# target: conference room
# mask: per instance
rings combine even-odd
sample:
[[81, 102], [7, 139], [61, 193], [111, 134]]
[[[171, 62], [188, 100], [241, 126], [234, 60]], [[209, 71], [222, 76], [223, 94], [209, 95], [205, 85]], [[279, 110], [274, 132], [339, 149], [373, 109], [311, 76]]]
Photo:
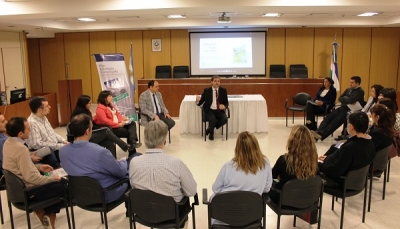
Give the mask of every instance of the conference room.
[[[176, 124], [171, 130], [171, 142], [164, 145], [164, 152], [182, 160], [191, 171], [197, 183], [197, 190], [201, 202], [203, 188], [207, 188], [210, 197], [213, 184], [219, 171], [225, 162], [232, 159], [238, 134], [243, 131], [251, 131], [257, 137], [261, 150], [273, 166], [279, 156], [287, 151], [286, 146], [291, 127], [304, 124], [302, 112], [295, 112], [294, 124], [289, 113], [288, 127], [285, 126], [285, 99], [291, 100], [298, 92], [306, 92], [313, 98], [332, 68], [332, 43], [337, 41], [337, 60], [339, 83], [338, 97], [349, 85], [350, 77], [357, 75], [361, 77], [366, 101], [371, 85], [378, 84], [398, 90], [400, 86], [400, 5], [391, 1], [365, 1], [354, 3], [329, 2], [325, 3], [301, 3], [293, 2], [288, 5], [274, 1], [252, 2], [213, 1], [207, 0], [199, 2], [163, 1], [150, 2], [140, 1], [135, 6], [129, 1], [76, 1], [72, 4], [64, 1], [0, 1], [0, 90], [6, 94], [8, 105], [0, 106], [0, 110], [7, 119], [17, 115], [28, 117], [30, 113], [27, 101], [10, 104], [11, 91], [25, 88], [27, 97], [44, 94], [53, 108], [48, 118], [58, 134], [66, 136], [65, 126], [69, 121], [78, 97], [83, 93], [93, 98], [92, 113], [97, 109], [96, 99], [102, 87], [93, 54], [123, 54], [128, 75], [131, 59], [135, 86], [134, 103], [138, 105], [140, 94], [146, 90], [149, 80], [157, 79], [165, 104]], [[371, 212], [367, 212], [365, 223], [361, 222], [363, 198], [362, 194], [346, 199], [344, 223], [344, 228], [396, 228], [398, 223], [394, 219], [400, 215], [396, 207], [400, 202], [397, 187], [400, 183], [400, 161], [394, 157], [391, 161], [390, 180], [387, 184], [385, 201], [381, 199], [383, 178], [373, 180]], [[195, 103], [195, 97], [211, 86], [210, 77], [219, 74], [222, 87], [227, 89], [230, 113], [227, 136], [217, 131], [214, 141], [204, 141], [202, 130], [201, 109]], [[335, 211], [331, 210], [330, 196], [324, 195], [321, 227], [326, 228], [339, 228], [341, 200], [335, 203]], [[78, 228], [103, 228], [99, 214], [75, 207], [75, 222]], [[119, 206], [107, 214], [109, 228], [125, 228], [129, 226], [124, 205]], [[207, 228], [207, 206], [201, 203], [196, 207], [196, 228]], [[335, 142], [333, 138], [340, 134], [341, 126], [331, 137], [316, 143], [318, 154], [323, 155]], [[2, 228], [11, 228], [6, 191], [1, 191], [1, 196], [4, 221]], [[25, 213], [13, 208], [15, 228], [27, 228]], [[306, 77], [292, 77], [290, 65], [304, 65], [308, 71]], [[276, 227], [277, 215], [267, 207], [266, 218], [268, 228]], [[156, 66], [170, 66], [169, 78], [157, 78]], [[66, 212], [62, 209], [57, 219], [57, 228], [68, 228]], [[187, 66], [188, 74], [183, 78], [174, 76], [174, 68], [178, 66]], [[271, 65], [283, 65], [284, 73], [277, 78], [271, 75]], [[284, 216], [281, 220], [281, 228], [292, 228], [293, 217]], [[31, 213], [31, 228], [41, 228], [40, 224]], [[310, 228], [309, 223], [297, 219], [297, 228]], [[378, 12], [375, 16], [368, 17], [356, 16], [366, 12]], [[117, 160], [127, 156], [126, 152], [117, 149]], [[78, 21], [82, 16], [97, 20], [90, 22]], [[192, 216], [184, 228], [193, 228]], [[143, 145], [137, 151], [145, 154], [147, 148]], [[224, 62], [227, 55], [232, 55], [231, 62]], [[202, 39], [209, 39], [204, 46], [200, 46]], [[228, 52], [214, 53], [224, 47]], [[148, 228], [138, 224], [136, 228]], [[277, 13], [271, 17], [267, 13]]]

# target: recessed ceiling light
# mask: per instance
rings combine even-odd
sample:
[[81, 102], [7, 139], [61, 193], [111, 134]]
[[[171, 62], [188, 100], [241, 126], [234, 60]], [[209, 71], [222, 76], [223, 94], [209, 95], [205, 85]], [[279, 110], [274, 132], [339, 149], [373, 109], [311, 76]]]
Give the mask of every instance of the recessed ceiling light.
[[90, 18], [78, 18], [79, 21], [87, 22], [91, 22], [96, 21], [96, 19]]
[[169, 15], [166, 17], [174, 19], [181, 18], [186, 18], [186, 15]]
[[365, 13], [359, 14], [356, 16], [374, 16], [380, 14], [377, 12], [367, 12]]
[[283, 14], [277, 13], [265, 13], [260, 15], [263, 17], [279, 17]]

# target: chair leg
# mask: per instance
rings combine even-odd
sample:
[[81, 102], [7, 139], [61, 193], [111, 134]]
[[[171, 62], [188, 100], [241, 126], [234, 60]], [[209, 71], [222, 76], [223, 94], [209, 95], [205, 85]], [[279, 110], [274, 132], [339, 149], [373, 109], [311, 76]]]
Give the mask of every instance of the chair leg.
[[288, 110], [286, 108], [286, 127], [288, 127]]
[[373, 169], [371, 169], [370, 176], [371, 178], [369, 180], [369, 190], [368, 205], [368, 212], [370, 212], [371, 204], [372, 193], [373, 179]]
[[108, 229], [108, 225], [107, 216], [107, 211], [104, 211], [104, 217], [105, 225], [105, 229]]
[[10, 201], [8, 201], [9, 213], [10, 214], [11, 228], [14, 229], [14, 223], [12, 210], [12, 206]]
[[101, 220], [102, 224], [104, 224], [103, 214], [104, 213], [100, 212]]
[[292, 124], [294, 124], [294, 111], [292, 111]]
[[195, 214], [195, 208], [193, 204], [192, 207], [192, 217], [193, 229], [196, 229]]
[[279, 214], [278, 213], [277, 225], [277, 229], [280, 229], [280, 219], [281, 215]]
[[331, 210], [334, 211], [334, 196], [332, 196], [332, 201]]
[[75, 221], [74, 217], [73, 206], [72, 202], [70, 202], [71, 207], [71, 211], [72, 223], [73, 229], [75, 229]]
[[138, 130], [139, 134], [138, 132], [139, 138], [139, 143], [141, 143], [141, 138], [140, 127], [141, 125], [139, 120], [138, 125]]
[[345, 195], [342, 200], [341, 216], [340, 223], [340, 229], [344, 228], [343, 227], [344, 212], [345, 202]]
[[221, 134], [223, 137], [224, 130], [224, 126], [220, 127], [222, 128], [222, 132]]
[[389, 182], [390, 168], [391, 164], [391, 160], [389, 158], [388, 163], [387, 175], [387, 179], [386, 182]]
[[2, 208], [1, 195], [1, 191], [0, 194], [0, 208], [1, 220], [1, 224], [4, 224], [4, 220], [3, 213], [4, 215]]
[[29, 210], [26, 210], [26, 214], [27, 220], [28, 229], [31, 229], [31, 222], [30, 221]]
[[294, 227], [296, 227], [296, 215], [294, 215], [293, 226]]
[[387, 174], [387, 166], [384, 171], [384, 174], [383, 187], [382, 200], [385, 200], [386, 184]]
[[171, 137], [170, 130], [168, 131], [169, 139], [169, 144], [171, 144]]
[[[362, 221], [364, 224], [365, 220], [366, 206], [366, 204], [367, 192], [366, 194], [367, 190], [367, 180], [365, 182], [364, 194], [363, 209]], [[369, 178], [365, 178], [367, 179]]]
[[64, 197], [64, 200], [66, 208], [66, 212], [68, 224], [68, 228], [71, 229], [71, 225], [70, 218], [68, 203], [67, 197]]
[[226, 141], [228, 138], [228, 121], [226, 124]]

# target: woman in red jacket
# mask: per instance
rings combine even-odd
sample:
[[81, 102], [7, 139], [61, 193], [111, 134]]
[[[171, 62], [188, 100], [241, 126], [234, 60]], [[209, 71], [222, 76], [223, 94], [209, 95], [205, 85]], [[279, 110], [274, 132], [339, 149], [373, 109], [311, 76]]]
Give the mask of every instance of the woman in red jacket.
[[112, 99], [113, 99], [112, 95], [110, 91], [105, 90], [100, 92], [97, 101], [98, 105], [96, 109], [96, 116], [94, 117], [94, 121], [96, 124], [111, 127], [115, 135], [121, 138], [127, 138], [127, 143], [136, 146], [136, 148], [140, 147], [141, 143], [136, 142], [138, 141], [136, 130], [136, 123], [134, 122], [127, 124], [127, 118], [122, 116], [116, 108], [112, 103]]

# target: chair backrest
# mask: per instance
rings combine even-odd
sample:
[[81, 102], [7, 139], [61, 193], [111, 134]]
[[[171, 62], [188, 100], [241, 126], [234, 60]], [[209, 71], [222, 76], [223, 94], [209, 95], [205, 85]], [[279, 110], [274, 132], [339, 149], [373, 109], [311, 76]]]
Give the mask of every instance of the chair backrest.
[[70, 198], [72, 198], [74, 202], [77, 206], [88, 206], [96, 204], [102, 204], [105, 200], [104, 196], [104, 192], [100, 184], [95, 179], [85, 176], [72, 176], [68, 175], [68, 187]]
[[291, 67], [290, 72], [290, 78], [308, 78], [308, 68], [304, 66], [305, 67]]
[[67, 141], [70, 142], [74, 141], [75, 139], [73, 135], [69, 126], [70, 125], [70, 121], [66, 126], [67, 136]]
[[171, 66], [169, 65], [159, 65], [161, 66], [156, 66], [156, 73], [155, 78], [171, 78]]
[[362, 168], [356, 170], [350, 171], [347, 173], [345, 181], [345, 188], [348, 190], [354, 190], [356, 191], [363, 190], [365, 186], [365, 182], [367, 178], [367, 174], [369, 170], [370, 165], [368, 163], [368, 165]]
[[174, 66], [173, 71], [173, 78], [189, 78], [189, 67], [187, 66]]
[[22, 179], [21, 179], [13, 173], [7, 170], [3, 170], [3, 172], [5, 179], [7, 194], [7, 198], [13, 203], [24, 203], [25, 201], [25, 189], [26, 187]]
[[282, 188], [282, 200], [281, 205], [286, 206], [297, 208], [306, 208], [316, 203], [319, 199], [322, 192], [323, 184], [321, 177], [316, 176], [305, 180], [293, 179], [284, 184]]
[[306, 105], [308, 100], [311, 100], [311, 96], [307, 93], [303, 92], [299, 92], [301, 93], [297, 93], [294, 97], [294, 103], [300, 105], [304, 106]]
[[262, 217], [264, 217], [264, 209], [265, 205], [262, 198], [259, 194], [253, 192], [245, 191], [230, 191], [216, 194], [213, 198], [211, 202], [211, 211], [209, 217], [219, 220], [228, 224], [232, 226], [239, 227], [252, 223], [256, 221], [261, 221]]
[[392, 146], [391, 144], [390, 146], [380, 150], [377, 152], [375, 157], [373, 161], [373, 168], [376, 169], [383, 171], [386, 167], [389, 159], [388, 160], [389, 155], [389, 151]]
[[130, 202], [129, 202], [132, 212], [140, 218], [140, 219], [149, 223], [158, 223], [170, 220], [175, 219], [176, 202], [174, 201], [173, 197], [163, 195], [147, 190], [132, 189], [129, 193], [129, 198]]
[[270, 65], [270, 78], [286, 78], [286, 70], [285, 65]]

